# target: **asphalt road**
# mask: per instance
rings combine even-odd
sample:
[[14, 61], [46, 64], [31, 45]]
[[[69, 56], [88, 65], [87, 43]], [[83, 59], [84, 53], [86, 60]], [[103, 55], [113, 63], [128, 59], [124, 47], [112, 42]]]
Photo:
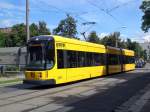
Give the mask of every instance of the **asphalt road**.
[[[119, 74], [88, 80], [70, 84], [63, 85], [52, 87], [48, 86], [44, 87], [39, 87], [32, 85], [18, 84], [10, 86], [0, 88], [0, 112], [121, 112], [130, 109], [131, 104], [134, 104], [146, 91], [150, 89], [150, 66], [149, 64], [144, 68], [133, 71], [126, 73]], [[134, 108], [132, 108], [132, 111], [134, 111]]]

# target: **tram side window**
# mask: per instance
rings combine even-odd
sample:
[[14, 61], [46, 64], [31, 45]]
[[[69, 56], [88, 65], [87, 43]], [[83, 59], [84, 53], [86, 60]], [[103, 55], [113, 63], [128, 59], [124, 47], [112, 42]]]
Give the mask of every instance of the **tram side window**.
[[124, 59], [123, 64], [131, 64], [135, 62], [134, 57], [135, 56], [124, 56]]
[[65, 51], [61, 50], [58, 50], [57, 53], [57, 58], [58, 64], [58, 68], [64, 68], [64, 53], [63, 52]]
[[133, 56], [129, 56], [128, 59], [128, 63], [131, 64], [135, 62], [134, 59], [134, 57]]
[[77, 52], [75, 51], [67, 51], [67, 68], [76, 68], [77, 66]]
[[105, 56], [104, 54], [96, 53], [89, 52], [75, 51], [67, 51], [59, 50], [58, 49], [57, 54], [58, 68], [66, 68], [65, 63], [64, 65], [65, 61], [65, 58], [66, 56], [64, 56], [64, 52], [67, 52], [67, 58], [66, 57], [67, 61], [66, 59], [67, 64], [67, 68], [73, 68], [82, 67], [97, 66], [104, 65], [105, 63]]
[[117, 58], [118, 61], [118, 64], [121, 64], [121, 55], [117, 55], [118, 60]]
[[106, 63], [106, 54], [101, 54], [101, 58], [100, 59], [101, 61], [101, 65], [105, 65]]
[[131, 63], [135, 63], [135, 59], [133, 55], [131, 58]]
[[113, 65], [114, 63], [114, 55], [112, 54], [108, 54], [108, 63], [109, 65]]
[[120, 64], [119, 55], [111, 54], [109, 54], [108, 59], [108, 63], [109, 65], [113, 65]]
[[107, 61], [108, 65], [111, 65], [111, 56], [110, 55], [112, 54], [108, 54], [107, 57]]
[[116, 55], [116, 64], [119, 64], [117, 65], [121, 64], [120, 59], [120, 55]]
[[127, 64], [127, 57], [125, 56], [123, 56], [123, 64]]
[[119, 57], [119, 64], [122, 64], [123, 59], [122, 61], [122, 55], [118, 55]]
[[86, 65], [86, 53], [84, 52], [80, 52], [79, 50], [78, 55], [78, 67], [85, 67]]
[[93, 53], [87, 52], [86, 55], [86, 62], [87, 60], [86, 66], [93, 66], [94, 59], [93, 58]]
[[97, 53], [94, 53], [94, 65], [96, 66], [100, 66], [102, 64], [101, 61], [101, 55]]
[[98, 53], [92, 53], [88, 52], [86, 53], [87, 55], [86, 56], [87, 66], [96, 66], [105, 65], [105, 56], [104, 58], [105, 55], [101, 53], [102, 54]]

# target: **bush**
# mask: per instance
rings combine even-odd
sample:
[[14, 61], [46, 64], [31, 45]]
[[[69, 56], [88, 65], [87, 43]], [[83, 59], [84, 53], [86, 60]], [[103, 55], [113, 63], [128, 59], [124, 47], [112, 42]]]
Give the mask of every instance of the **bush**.
[[19, 71], [19, 68], [17, 66], [13, 65], [8, 65], [10, 66], [5, 66], [5, 71]]

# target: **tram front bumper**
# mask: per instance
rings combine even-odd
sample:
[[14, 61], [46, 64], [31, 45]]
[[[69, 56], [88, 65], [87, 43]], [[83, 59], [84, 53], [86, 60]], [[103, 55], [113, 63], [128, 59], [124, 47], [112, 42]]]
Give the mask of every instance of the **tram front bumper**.
[[42, 85], [55, 85], [56, 83], [57, 82], [53, 79], [47, 80], [25, 80], [27, 79], [23, 80], [24, 85], [25, 84], [29, 84]]

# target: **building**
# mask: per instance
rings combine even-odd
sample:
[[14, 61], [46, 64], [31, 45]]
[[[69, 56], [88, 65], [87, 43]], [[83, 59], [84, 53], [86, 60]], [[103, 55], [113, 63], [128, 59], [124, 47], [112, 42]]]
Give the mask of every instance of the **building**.
[[8, 28], [0, 28], [0, 32], [6, 33], [10, 33], [12, 30], [12, 28], [10, 27], [6, 27]]

